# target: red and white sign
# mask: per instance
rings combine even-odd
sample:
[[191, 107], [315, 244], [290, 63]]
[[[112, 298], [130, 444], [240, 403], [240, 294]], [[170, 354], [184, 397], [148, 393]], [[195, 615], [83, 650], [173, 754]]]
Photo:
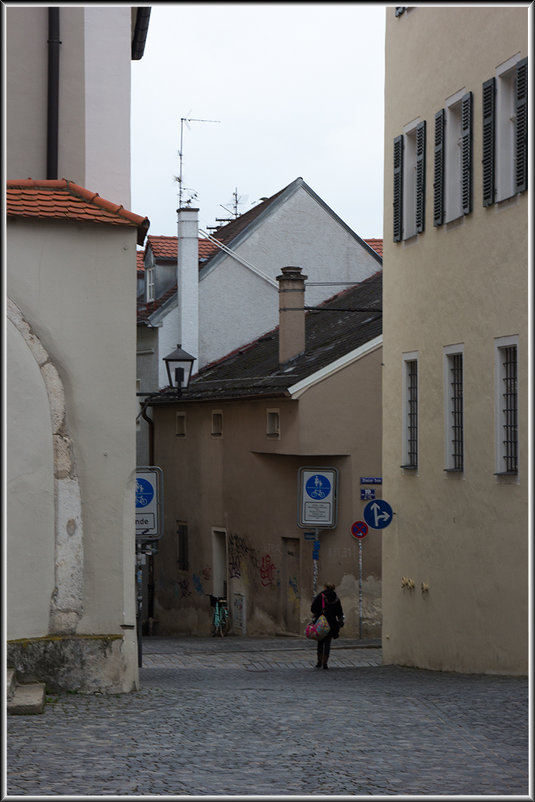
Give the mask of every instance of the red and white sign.
[[368, 525], [363, 521], [357, 521], [352, 524], [351, 531], [352, 536], [358, 539], [362, 538], [366, 536], [368, 532]]

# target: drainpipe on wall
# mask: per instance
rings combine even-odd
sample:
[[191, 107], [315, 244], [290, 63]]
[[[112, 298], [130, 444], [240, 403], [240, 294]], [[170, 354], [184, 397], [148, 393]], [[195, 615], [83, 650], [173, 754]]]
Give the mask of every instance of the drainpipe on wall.
[[305, 321], [304, 298], [305, 287], [304, 283], [308, 276], [304, 275], [300, 267], [288, 266], [282, 268], [282, 274], [276, 277], [279, 284], [279, 365], [282, 365], [305, 352]]
[[48, 180], [55, 180], [58, 176], [58, 143], [59, 121], [59, 56], [61, 43], [59, 38], [60, 30], [60, 8], [48, 8], [48, 90], [47, 113], [47, 163], [46, 167]]

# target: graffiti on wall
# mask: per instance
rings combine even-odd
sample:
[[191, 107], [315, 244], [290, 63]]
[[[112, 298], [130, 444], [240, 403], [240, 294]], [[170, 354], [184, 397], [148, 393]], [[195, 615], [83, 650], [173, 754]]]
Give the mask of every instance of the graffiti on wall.
[[298, 580], [296, 576], [289, 578], [289, 586], [295, 597], [299, 598], [299, 595]]
[[176, 584], [180, 598], [186, 598], [192, 595], [191, 591], [189, 587], [189, 582], [188, 578], [178, 580]]
[[242, 566], [242, 562], [250, 556], [252, 551], [244, 537], [230, 532], [228, 542], [229, 578], [241, 578]]
[[271, 556], [267, 554], [262, 559], [260, 570], [260, 577], [262, 586], [267, 587], [273, 585], [274, 577], [276, 570], [276, 565], [271, 561]]
[[198, 575], [194, 573], [192, 577], [195, 591], [200, 595], [204, 595], [204, 592], [202, 584], [201, 579]]

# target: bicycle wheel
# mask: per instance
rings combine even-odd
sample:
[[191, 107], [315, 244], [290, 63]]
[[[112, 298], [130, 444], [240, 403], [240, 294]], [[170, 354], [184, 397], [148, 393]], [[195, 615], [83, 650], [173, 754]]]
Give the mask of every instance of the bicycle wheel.
[[216, 611], [215, 610], [212, 618], [211, 633], [212, 637], [214, 637], [219, 633], [220, 625], [220, 616], [218, 616]]

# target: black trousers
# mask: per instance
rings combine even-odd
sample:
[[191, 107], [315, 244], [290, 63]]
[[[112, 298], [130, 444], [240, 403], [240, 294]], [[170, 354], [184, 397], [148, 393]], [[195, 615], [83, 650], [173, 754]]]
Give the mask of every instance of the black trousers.
[[330, 653], [330, 648], [332, 639], [332, 635], [330, 632], [326, 637], [321, 640], [317, 641], [317, 653], [318, 663], [322, 662], [322, 658], [325, 658], [325, 662], [328, 658]]

